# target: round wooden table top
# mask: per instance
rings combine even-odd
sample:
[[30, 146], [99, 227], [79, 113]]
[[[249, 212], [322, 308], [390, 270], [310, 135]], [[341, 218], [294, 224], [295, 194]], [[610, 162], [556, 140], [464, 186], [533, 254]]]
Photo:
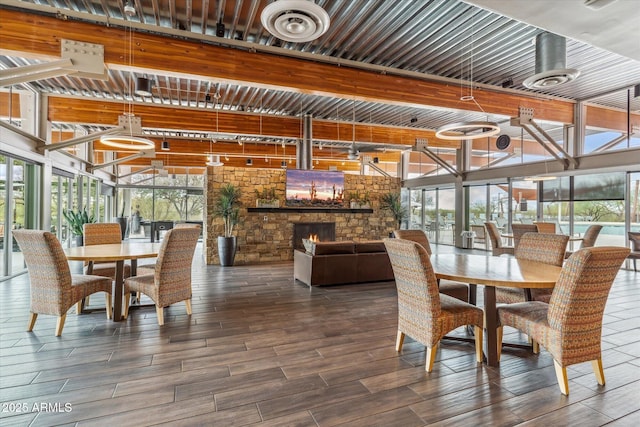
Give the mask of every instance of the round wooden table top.
[[432, 265], [438, 278], [451, 280], [481, 285], [511, 287], [516, 288], [553, 288], [559, 277], [562, 267], [531, 261], [519, 260], [513, 257], [502, 257], [466, 254], [434, 254], [431, 258]]
[[137, 242], [123, 242], [119, 244], [106, 244], [83, 246], [64, 249], [68, 260], [93, 261], [115, 261], [132, 259], [149, 258], [158, 256], [161, 243]]

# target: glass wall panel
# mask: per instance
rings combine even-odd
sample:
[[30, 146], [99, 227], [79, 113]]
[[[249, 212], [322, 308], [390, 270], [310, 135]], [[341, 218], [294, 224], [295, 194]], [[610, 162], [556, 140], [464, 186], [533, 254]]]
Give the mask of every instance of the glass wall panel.
[[487, 187], [483, 185], [481, 186], [476, 186], [468, 187], [469, 201], [469, 205], [468, 209], [469, 213], [469, 225], [482, 225], [486, 221], [487, 203]]
[[[595, 244], [597, 246], [605, 246], [609, 245], [618, 246], [624, 246], [626, 241], [625, 230], [625, 221], [624, 200], [612, 201], [605, 201], [595, 200], [593, 201], [582, 201], [574, 202], [574, 215], [573, 234], [579, 236], [583, 236], [588, 227], [594, 224], [598, 224], [603, 227], [600, 232]], [[566, 229], [562, 230], [566, 233]]]
[[512, 184], [512, 192], [510, 201], [513, 214], [513, 222], [528, 223], [530, 224], [536, 221], [538, 204], [537, 201], [537, 183], [535, 182], [520, 180], [522, 181], [514, 180]]
[[630, 188], [629, 192], [630, 214], [630, 231], [640, 232], [640, 172], [636, 173], [630, 173]]
[[437, 204], [438, 208], [435, 218], [437, 222], [436, 238], [436, 242], [451, 245], [455, 244], [455, 198], [456, 196], [454, 187], [449, 189], [438, 189], [437, 194]]
[[[506, 117], [506, 124], [501, 124], [501, 134], [510, 135], [510, 141], [508, 145], [499, 147], [497, 143], [497, 136], [489, 138], [483, 138], [472, 140], [472, 147], [469, 165], [469, 170], [476, 170], [550, 160], [554, 159], [534, 138], [519, 127], [510, 126]], [[564, 147], [564, 129], [561, 123], [537, 122], [557, 144]], [[541, 137], [540, 133], [535, 135]]]
[[[636, 147], [640, 147], [640, 137], [637, 131], [640, 121], [638, 113], [640, 109], [640, 98], [634, 98], [633, 87], [604, 95], [592, 100], [593, 104], [586, 105], [585, 122], [585, 141], [582, 149], [584, 154], [598, 153], [607, 151], [620, 150]], [[631, 136], [627, 137], [629, 121], [628, 123], [629, 113], [632, 130]], [[621, 105], [629, 105], [629, 112], [615, 107]]]
[[5, 243], [10, 237], [10, 230], [12, 228], [7, 225], [7, 219], [9, 215], [9, 203], [7, 183], [8, 157], [4, 156], [0, 154], [0, 277], [8, 275], [8, 253], [5, 252]]
[[[423, 176], [431, 176], [451, 174], [451, 173], [423, 153], [418, 151], [411, 151], [409, 158], [409, 162], [407, 174], [407, 179], [415, 178]], [[444, 148], [431, 147], [431, 151], [435, 153], [438, 157], [450, 165], [455, 167], [456, 163], [456, 149]]]
[[38, 215], [39, 209], [39, 182], [41, 170], [40, 166], [7, 156], [0, 156], [0, 277], [11, 276], [25, 271], [23, 256], [17, 243], [11, 234], [12, 230], [26, 228], [30, 229], [38, 227], [41, 222]]
[[187, 194], [186, 207], [187, 205], [186, 215], [183, 219], [187, 221], [204, 221], [205, 202], [203, 190], [188, 189]]
[[409, 229], [422, 229], [422, 191], [419, 189], [411, 190], [410, 207]]
[[490, 201], [490, 214], [491, 216], [490, 221], [495, 222], [498, 227], [504, 232], [508, 221], [508, 215], [510, 202], [508, 192], [508, 184], [496, 184], [494, 185], [489, 185]]
[[437, 190], [425, 190], [423, 195], [425, 207], [425, 231], [427, 232], [429, 239], [434, 241], [437, 229], [437, 224], [436, 220], [437, 216], [436, 206], [436, 202]]

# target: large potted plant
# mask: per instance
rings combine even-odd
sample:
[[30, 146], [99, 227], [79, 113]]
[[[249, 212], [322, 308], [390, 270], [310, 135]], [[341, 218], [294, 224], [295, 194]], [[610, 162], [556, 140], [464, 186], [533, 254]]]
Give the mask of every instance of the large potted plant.
[[71, 233], [74, 237], [76, 241], [76, 246], [83, 246], [83, 225], [87, 223], [95, 223], [96, 220], [93, 214], [89, 215], [86, 209], [79, 211], [68, 210], [64, 209], [63, 214], [70, 228]]
[[402, 228], [401, 227], [402, 221], [406, 219], [408, 215], [408, 211], [406, 207], [402, 205], [399, 193], [386, 193], [381, 196], [380, 201], [382, 209], [390, 211], [398, 225], [398, 229]]
[[213, 216], [222, 218], [224, 226], [224, 234], [218, 237], [218, 252], [221, 266], [233, 266], [237, 245], [237, 239], [232, 233], [239, 220], [240, 203], [240, 189], [232, 184], [228, 183], [219, 190], [214, 200]]

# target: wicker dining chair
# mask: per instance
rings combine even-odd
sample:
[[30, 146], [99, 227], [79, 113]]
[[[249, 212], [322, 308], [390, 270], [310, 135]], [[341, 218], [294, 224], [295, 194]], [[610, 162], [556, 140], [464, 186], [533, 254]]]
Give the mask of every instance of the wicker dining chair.
[[[83, 225], [84, 241], [85, 246], [104, 244], [120, 244], [122, 241], [121, 226], [117, 223], [88, 223]], [[108, 277], [115, 279], [116, 266], [116, 262], [89, 262], [85, 272], [90, 274]], [[128, 264], [124, 264], [124, 278], [131, 276], [131, 266]]]
[[518, 246], [520, 242], [521, 237], [526, 233], [537, 233], [539, 228], [534, 224], [512, 223], [512, 228], [514, 245], [514, 251]]
[[418, 243], [398, 238], [392, 239], [388, 238], [384, 240], [394, 273], [398, 296], [398, 325], [396, 345], [396, 351], [400, 353], [406, 335], [426, 346], [426, 358], [425, 369], [428, 373], [432, 371], [438, 344], [445, 334], [461, 326], [474, 325], [476, 359], [479, 364], [483, 359], [482, 345], [483, 335], [483, 313], [482, 309], [439, 292], [436, 277], [428, 254], [425, 248]]
[[510, 326], [528, 335], [536, 342], [542, 345], [553, 356], [557, 380], [562, 394], [568, 395], [569, 391], [566, 367], [578, 363], [591, 361], [599, 385], [605, 384], [601, 352], [601, 335], [603, 314], [610, 289], [622, 263], [629, 253], [629, 249], [622, 247], [594, 247], [579, 250], [568, 259], [563, 268], [549, 302], [533, 301], [499, 306], [497, 310], [500, 325], [498, 329], [498, 349], [500, 353], [504, 326]]
[[634, 271], [637, 271], [636, 260], [640, 258], [640, 232], [628, 232], [628, 238], [631, 243], [632, 248], [628, 258], [632, 260], [634, 265]]
[[[535, 261], [550, 265], [561, 266], [564, 261], [564, 255], [569, 237], [565, 235], [545, 233], [525, 233], [522, 237], [519, 245], [515, 250], [515, 255], [516, 259]], [[551, 296], [551, 289], [535, 289], [527, 290], [514, 288], [496, 287], [496, 302], [509, 304], [514, 303], [523, 302], [528, 300], [527, 292], [530, 292], [530, 299], [541, 301], [548, 302]]]
[[27, 331], [31, 332], [39, 314], [58, 315], [55, 336], [61, 336], [68, 309], [85, 297], [97, 292], [105, 292], [107, 319], [112, 317], [111, 303], [112, 283], [110, 279], [102, 276], [90, 275], [75, 275], [70, 273], [69, 265], [61, 244], [55, 235], [49, 232], [38, 230], [28, 230], [20, 229], [12, 232], [22, 252], [27, 266], [30, 282], [30, 318]]
[[483, 244], [485, 246], [485, 250], [488, 250], [488, 245], [487, 232], [484, 224], [471, 224], [470, 229], [474, 234], [474, 244], [477, 243]]
[[[83, 244], [86, 246], [102, 244], [120, 244], [122, 240], [122, 234], [120, 224], [116, 223], [85, 223], [83, 226]], [[108, 277], [115, 281], [116, 269], [116, 263], [107, 261], [101, 262], [90, 261], [85, 264], [85, 273], [93, 275]], [[131, 266], [125, 262], [124, 267], [124, 277], [130, 277], [131, 273]], [[77, 313], [80, 313], [82, 308], [82, 301], [77, 302]], [[85, 305], [90, 304], [88, 295], [84, 300]]]
[[485, 222], [484, 224], [491, 242], [492, 248], [492, 256], [499, 256], [505, 254], [514, 255], [514, 247], [508, 246], [504, 246], [502, 242], [501, 234], [496, 224], [489, 222]]
[[[439, 292], [456, 298], [465, 302], [469, 302], [469, 286], [464, 283], [447, 280], [438, 280]], [[426, 250], [429, 256], [432, 255], [432, 250], [427, 236], [424, 231], [417, 229], [413, 229], [411, 230], [394, 230], [394, 235], [396, 238], [408, 240], [418, 243]]]
[[[137, 267], [137, 275], [141, 275], [150, 274], [154, 272], [156, 267], [156, 262], [139, 265]], [[173, 226], [173, 229], [190, 228], [195, 228], [201, 231], [202, 227], [196, 223], [178, 223]]]
[[548, 233], [555, 234], [556, 232], [556, 224], [553, 222], [540, 222], [534, 221], [533, 224], [535, 224], [537, 228], [539, 233]]
[[[124, 283], [124, 293], [139, 292], [146, 295], [152, 299], [156, 306], [157, 319], [160, 326], [164, 325], [164, 315], [163, 308], [178, 302], [185, 301], [187, 314], [191, 316], [191, 267], [194, 253], [200, 233], [200, 229], [195, 227], [177, 228], [169, 230], [163, 238], [159, 252], [155, 269], [149, 274], [139, 275], [126, 279]], [[129, 306], [129, 299], [126, 297], [124, 317], [128, 318]]]
[[[585, 232], [581, 243], [579, 249], [596, 246], [594, 245], [602, 229], [602, 225], [594, 224], [589, 226]], [[573, 252], [571, 251], [566, 251], [565, 258], [569, 258]]]

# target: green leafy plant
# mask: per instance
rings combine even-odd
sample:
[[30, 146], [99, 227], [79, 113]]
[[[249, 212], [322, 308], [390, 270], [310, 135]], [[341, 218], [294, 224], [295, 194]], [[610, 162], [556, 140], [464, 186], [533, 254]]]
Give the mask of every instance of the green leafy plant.
[[381, 196], [380, 201], [382, 209], [390, 211], [398, 224], [398, 228], [400, 228], [402, 221], [408, 217], [408, 211], [406, 207], [402, 205], [399, 193], [386, 193]]
[[224, 237], [232, 237], [233, 227], [239, 223], [239, 213], [241, 204], [240, 199], [241, 194], [240, 189], [232, 184], [228, 183], [220, 189], [217, 196], [214, 201], [213, 216], [222, 218], [224, 222]]
[[275, 188], [263, 188], [261, 191], [256, 189], [255, 192], [257, 200], [261, 202], [265, 202], [268, 203], [278, 199], [276, 195], [276, 191]]
[[83, 236], [83, 225], [87, 223], [93, 223], [97, 222], [93, 214], [89, 215], [86, 209], [79, 211], [67, 210], [63, 210], [63, 215], [67, 221], [73, 235], [79, 236]]
[[348, 193], [349, 202], [354, 203], [362, 207], [370, 204], [370, 195], [368, 191], [361, 192], [356, 190], [357, 191], [352, 191]]

